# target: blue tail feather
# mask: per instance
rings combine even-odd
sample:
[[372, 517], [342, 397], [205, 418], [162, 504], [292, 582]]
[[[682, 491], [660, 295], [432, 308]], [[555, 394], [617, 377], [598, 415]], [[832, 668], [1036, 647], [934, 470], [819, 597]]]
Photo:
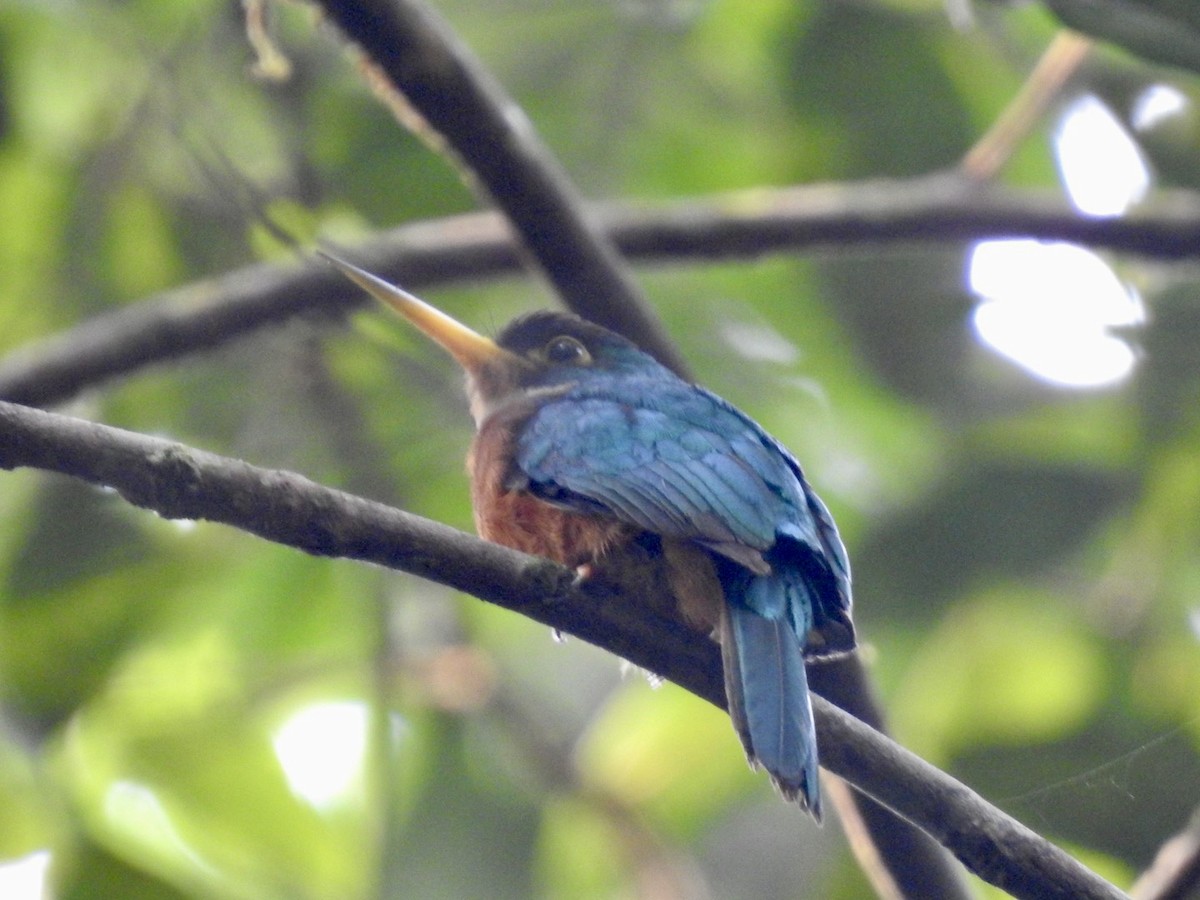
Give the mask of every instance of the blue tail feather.
[[721, 636], [729, 711], [751, 761], [764, 767], [783, 796], [801, 802], [819, 822], [821, 815], [817, 746], [803, 657], [803, 648], [787, 616], [769, 619], [735, 600], [727, 600]]

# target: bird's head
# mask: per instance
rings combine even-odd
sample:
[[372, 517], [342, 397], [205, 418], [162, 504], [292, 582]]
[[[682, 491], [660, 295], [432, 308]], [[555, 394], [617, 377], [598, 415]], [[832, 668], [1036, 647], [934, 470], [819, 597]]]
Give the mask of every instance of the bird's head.
[[330, 254], [322, 253], [345, 276], [408, 320], [452, 355], [466, 373], [472, 413], [478, 426], [493, 410], [513, 400], [554, 390], [575, 383], [631, 376], [667, 374], [667, 370], [633, 343], [607, 329], [569, 313], [543, 310], [518, 317], [503, 329], [495, 341], [480, 334], [404, 290]]

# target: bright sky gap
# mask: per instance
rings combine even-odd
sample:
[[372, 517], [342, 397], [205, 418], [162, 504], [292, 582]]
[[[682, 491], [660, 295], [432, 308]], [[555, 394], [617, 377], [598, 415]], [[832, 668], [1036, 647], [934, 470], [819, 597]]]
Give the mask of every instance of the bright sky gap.
[[[1137, 353], [1114, 329], [1142, 323], [1146, 316], [1140, 297], [1118, 277], [1106, 260], [1078, 246], [1027, 240], [981, 241], [968, 255], [966, 280], [980, 301], [973, 314], [973, 326], [981, 342], [1040, 380], [1066, 388], [1096, 388], [1116, 385], [1128, 378], [1137, 365]], [[1151, 185], [1151, 173], [1134, 140], [1108, 108], [1095, 97], [1085, 95], [1066, 107], [1051, 138], [1063, 186], [1072, 206], [1087, 216], [1120, 216], [1145, 196]], [[1186, 110], [1186, 99], [1176, 91], [1154, 85], [1135, 100], [1132, 120], [1139, 131], [1154, 127]]]

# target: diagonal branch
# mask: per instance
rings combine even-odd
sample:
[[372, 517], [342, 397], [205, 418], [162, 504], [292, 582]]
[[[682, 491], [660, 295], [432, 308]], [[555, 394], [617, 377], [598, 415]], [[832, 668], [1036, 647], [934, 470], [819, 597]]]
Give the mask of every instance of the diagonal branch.
[[687, 365], [643, 296], [615, 246], [596, 222], [575, 187], [525, 115], [435, 11], [417, 0], [316, 0], [347, 37], [362, 48], [372, 68], [399, 97], [404, 118], [411, 126], [413, 109], [434, 131], [450, 145], [471, 175], [509, 219], [520, 242], [553, 283], [566, 305], [619, 333], [637, 336], [644, 348], [680, 374], [687, 373]]
[[[623, 253], [642, 262], [745, 259], [831, 246], [848, 248], [899, 242], [972, 240], [1020, 236], [1067, 241], [1165, 260], [1200, 257], [1200, 197], [1186, 192], [1163, 197], [1137, 217], [1118, 219], [1082, 218], [1048, 192], [982, 188], [961, 180], [942, 178], [806, 186], [725, 194], [655, 205], [611, 204], [598, 209], [599, 219]], [[88, 386], [155, 364], [206, 350], [302, 314], [342, 315], [367, 303], [365, 297], [324, 266], [305, 266], [292, 262], [253, 265], [160, 294], [16, 351], [0, 362], [0, 398], [42, 406], [63, 402]], [[521, 273], [521, 258], [501, 217], [487, 212], [416, 223], [392, 230], [352, 249], [356, 262], [412, 290]], [[579, 312], [594, 319], [593, 309], [585, 305]]]
[[[706, 638], [646, 609], [641, 600], [620, 592], [597, 596], [593, 589], [576, 585], [572, 570], [474, 538], [450, 528], [368, 500], [318, 485], [294, 473], [259, 468], [175, 443], [14, 404], [0, 403], [0, 468], [38, 467], [115, 489], [131, 503], [169, 517], [219, 521], [309, 553], [377, 563], [435, 580], [589, 641], [669, 679], [716, 706], [725, 705], [719, 651]], [[1020, 898], [1111, 899], [1125, 896], [1056, 847], [984, 801], [977, 794], [821, 698], [813, 698], [824, 766], [941, 841], [974, 873]]]
[[1018, 91], [999, 116], [962, 159], [960, 169], [965, 175], [981, 181], [995, 178], [1059, 97], [1091, 53], [1094, 43], [1089, 38], [1065, 29], [1058, 32]]

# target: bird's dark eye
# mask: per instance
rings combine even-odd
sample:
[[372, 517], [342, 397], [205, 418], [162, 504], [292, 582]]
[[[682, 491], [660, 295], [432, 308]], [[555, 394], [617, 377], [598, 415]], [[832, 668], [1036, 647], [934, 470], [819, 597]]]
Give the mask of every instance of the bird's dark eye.
[[550, 362], [559, 364], [586, 365], [591, 362], [591, 355], [583, 344], [578, 340], [566, 335], [553, 338], [546, 345], [544, 351], [545, 358]]

